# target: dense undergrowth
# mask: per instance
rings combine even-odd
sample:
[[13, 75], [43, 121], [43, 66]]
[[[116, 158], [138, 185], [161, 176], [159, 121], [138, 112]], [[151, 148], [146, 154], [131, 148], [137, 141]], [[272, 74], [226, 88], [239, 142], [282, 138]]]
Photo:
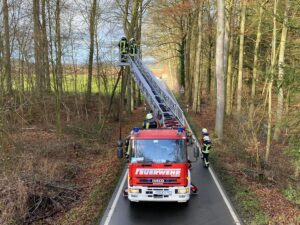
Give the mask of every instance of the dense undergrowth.
[[[283, 140], [279, 143], [273, 143], [271, 155], [269, 164], [261, 160], [260, 168], [258, 168], [257, 161], [257, 157], [251, 133], [248, 129], [247, 123], [240, 122], [232, 117], [227, 117], [225, 122], [224, 137], [224, 141], [220, 142], [211, 131], [211, 136], [213, 139], [213, 149], [211, 155], [211, 159], [212, 165], [228, 194], [242, 220], [246, 224], [299, 224], [300, 220], [299, 199], [299, 180], [295, 179], [293, 171], [295, 170], [291, 159], [286, 152], [288, 144], [288, 140]], [[193, 129], [198, 137], [201, 137], [201, 130], [204, 126], [213, 132], [214, 126], [214, 107], [208, 105], [204, 105], [200, 114], [187, 113]], [[258, 137], [259, 145], [260, 149], [259, 153], [260, 159], [263, 159], [264, 149], [264, 130], [260, 130]]]
[[[62, 134], [58, 134], [56, 129], [54, 96], [45, 96], [42, 100], [38, 100], [32, 96], [28, 96], [28, 100], [20, 104], [16, 99], [7, 101], [1, 112], [0, 175], [0, 224], [10, 225], [15, 224], [88, 224], [96, 224], [107, 203], [116, 181], [116, 174], [120, 173], [123, 163], [116, 158], [115, 151], [118, 135], [119, 123], [115, 120], [117, 113], [109, 113], [104, 110], [106, 107], [105, 102], [99, 107], [97, 95], [93, 96], [91, 104], [86, 104], [84, 96], [76, 95], [64, 95], [61, 113], [61, 119]], [[131, 120], [125, 119], [131, 117], [123, 115], [123, 132], [127, 134], [133, 125], [126, 126]], [[117, 111], [114, 105], [112, 111]], [[132, 121], [139, 121], [137, 118]]]

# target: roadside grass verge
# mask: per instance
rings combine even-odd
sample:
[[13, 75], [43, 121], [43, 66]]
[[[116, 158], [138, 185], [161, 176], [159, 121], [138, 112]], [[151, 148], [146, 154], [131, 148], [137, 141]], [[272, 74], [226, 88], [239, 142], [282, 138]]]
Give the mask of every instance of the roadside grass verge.
[[[95, 225], [99, 224], [99, 220], [104, 212], [120, 176], [123, 169], [123, 165], [122, 161], [115, 159], [114, 155], [115, 151], [110, 151], [110, 153], [106, 158], [101, 160], [103, 162], [97, 162], [96, 164], [86, 171], [87, 175], [91, 178], [92, 186], [87, 189], [85, 194], [82, 198], [81, 202], [79, 202], [69, 211], [64, 215], [57, 221], [59, 224], [66, 225], [72, 224], [81, 225], [88, 224]], [[94, 178], [90, 177], [92, 174]]]
[[[70, 224], [83, 225], [87, 224], [98, 225], [101, 218], [107, 206], [124, 168], [124, 160], [119, 160], [116, 155], [116, 144], [119, 137], [118, 128], [119, 130], [118, 122], [112, 122], [105, 125], [104, 128], [106, 135], [105, 134], [106, 139], [100, 139], [101, 156], [98, 157], [94, 156], [92, 160], [91, 158], [90, 165], [86, 165], [86, 169], [77, 177], [77, 182], [79, 186], [84, 187], [84, 193], [79, 201], [67, 212], [55, 220], [55, 224], [69, 225]], [[130, 115], [124, 115], [122, 122], [122, 137], [126, 137], [132, 128], [139, 124], [144, 116], [143, 108], [139, 108]], [[78, 143], [88, 143], [90, 138], [94, 139], [95, 132], [99, 127], [91, 125], [94, 129], [89, 130], [90, 135], [85, 134], [83, 137], [78, 129], [68, 130], [78, 138]], [[86, 131], [88, 130], [87, 127], [79, 125]]]
[[[0, 224], [10, 225], [25, 224], [39, 225], [44, 224], [97, 224], [110, 198], [124, 165], [122, 160], [118, 160], [116, 154], [116, 143], [119, 137], [119, 123], [112, 118], [108, 117], [99, 121], [99, 112], [96, 104], [86, 105], [83, 99], [78, 98], [78, 103], [74, 104], [74, 95], [63, 95], [65, 106], [61, 112], [63, 120], [62, 125], [62, 135], [57, 135], [55, 128], [54, 105], [54, 97], [50, 95], [44, 99], [44, 105], [35, 104], [34, 98], [25, 105], [20, 113], [22, 120], [14, 113], [17, 101], [7, 102], [7, 110], [1, 119], [1, 123], [0, 140]], [[141, 122], [144, 114], [142, 109], [129, 115], [124, 115], [122, 122], [123, 138], [127, 135], [134, 125]], [[92, 95], [92, 102], [97, 102], [97, 96]], [[111, 111], [118, 111], [113, 107]], [[10, 103], [14, 107], [8, 107]], [[101, 111], [102, 115], [107, 112]], [[3, 134], [1, 129], [5, 130]]]
[[300, 188], [294, 187], [290, 184], [289, 184], [287, 188], [283, 190], [283, 193], [284, 195], [287, 199], [288, 200], [299, 207], [300, 209]]
[[231, 201], [235, 207], [240, 217], [245, 224], [262, 225], [268, 224], [269, 218], [266, 212], [263, 211], [259, 198], [256, 193], [250, 190], [247, 186], [243, 185], [234, 177], [228, 173], [222, 162], [222, 158], [215, 153], [211, 153], [211, 162], [222, 184], [229, 196]]
[[[251, 191], [248, 187], [244, 185], [228, 171], [227, 170], [224, 164], [224, 160], [230, 159], [230, 155], [228, 155], [229, 148], [227, 152], [223, 148], [227, 147], [223, 145], [220, 153], [219, 151], [219, 144], [216, 144], [211, 152], [210, 156], [210, 160], [216, 173], [222, 184], [228, 194], [230, 199], [238, 213], [243, 222], [248, 225], [263, 225], [268, 224], [269, 219], [269, 215], [263, 210], [259, 198], [255, 192]], [[186, 116], [195, 135], [199, 139], [201, 136], [201, 129], [204, 127], [200, 127], [199, 115], [191, 114], [187, 114]], [[213, 138], [213, 134], [211, 133], [211, 137]]]

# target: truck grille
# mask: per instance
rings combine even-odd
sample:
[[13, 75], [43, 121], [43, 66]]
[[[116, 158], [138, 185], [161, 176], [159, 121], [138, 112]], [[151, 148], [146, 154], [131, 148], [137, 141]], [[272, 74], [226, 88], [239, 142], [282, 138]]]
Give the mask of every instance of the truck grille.
[[139, 179], [138, 185], [139, 184], [156, 184], [160, 183], [165, 184], [180, 184], [180, 182], [178, 182], [176, 178], [143, 178]]

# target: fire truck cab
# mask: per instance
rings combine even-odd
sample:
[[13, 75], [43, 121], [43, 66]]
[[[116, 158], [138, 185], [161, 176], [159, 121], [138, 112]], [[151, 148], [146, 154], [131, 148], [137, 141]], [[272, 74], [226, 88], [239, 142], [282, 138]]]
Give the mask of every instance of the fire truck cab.
[[[191, 176], [189, 168], [189, 164], [187, 148], [187, 136], [183, 128], [173, 129], [150, 129], [142, 130], [135, 128], [129, 137], [127, 146], [128, 162], [128, 199], [133, 202], [148, 201], [158, 201], [181, 202], [185, 202], [189, 201], [191, 192]], [[123, 155], [120, 145], [119, 146], [118, 156], [121, 157]]]

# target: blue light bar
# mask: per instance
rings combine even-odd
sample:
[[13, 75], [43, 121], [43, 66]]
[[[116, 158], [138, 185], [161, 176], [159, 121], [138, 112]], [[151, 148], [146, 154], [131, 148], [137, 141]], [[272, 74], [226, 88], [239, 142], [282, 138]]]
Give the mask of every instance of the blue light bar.
[[136, 126], [133, 130], [136, 135], [139, 131], [139, 128], [137, 127]]
[[178, 129], [178, 133], [182, 133], [184, 130], [184, 128], [183, 127], [179, 127]]

